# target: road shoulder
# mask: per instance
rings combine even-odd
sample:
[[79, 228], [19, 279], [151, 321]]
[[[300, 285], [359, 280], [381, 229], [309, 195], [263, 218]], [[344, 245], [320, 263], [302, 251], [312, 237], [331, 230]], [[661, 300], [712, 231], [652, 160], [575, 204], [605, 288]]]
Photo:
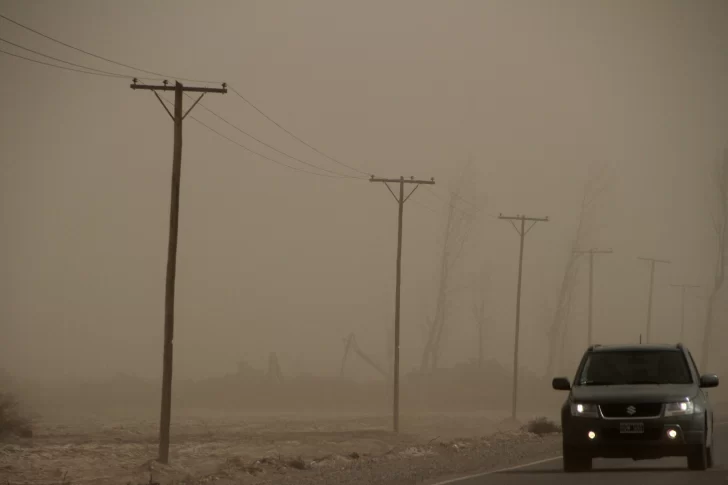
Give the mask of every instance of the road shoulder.
[[561, 434], [553, 434], [542, 436], [520, 431], [515, 432], [503, 432], [479, 439], [461, 440], [394, 451], [387, 456], [362, 458], [355, 463], [341, 469], [323, 469], [293, 474], [271, 482], [276, 484], [319, 485], [326, 483], [341, 485], [400, 485], [404, 483], [420, 483], [434, 485], [453, 480], [530, 463], [560, 455], [561, 446]]

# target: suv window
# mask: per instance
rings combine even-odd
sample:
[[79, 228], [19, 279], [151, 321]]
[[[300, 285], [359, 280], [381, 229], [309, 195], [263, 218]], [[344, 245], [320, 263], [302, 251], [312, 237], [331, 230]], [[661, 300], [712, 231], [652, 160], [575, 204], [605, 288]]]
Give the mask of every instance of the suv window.
[[642, 351], [637, 351], [601, 351], [589, 353], [585, 361], [577, 381], [577, 385], [618, 385], [641, 384], [692, 384], [692, 377], [686, 360], [682, 352], [676, 350]]

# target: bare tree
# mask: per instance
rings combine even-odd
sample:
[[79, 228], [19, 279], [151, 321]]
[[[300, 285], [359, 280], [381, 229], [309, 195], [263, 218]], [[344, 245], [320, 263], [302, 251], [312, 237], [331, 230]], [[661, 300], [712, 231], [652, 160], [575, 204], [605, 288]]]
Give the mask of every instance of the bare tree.
[[[549, 356], [547, 368], [548, 375], [555, 375], [557, 364], [560, 364], [559, 357], [563, 355], [567, 325], [571, 310], [571, 301], [573, 292], [575, 288], [578, 271], [578, 257], [573, 252], [569, 254], [559, 293], [557, 304], [552, 323], [548, 333], [549, 343]], [[578, 235], [572, 245], [575, 246], [578, 244]]]
[[725, 268], [728, 261], [726, 254], [728, 250], [728, 148], [721, 159], [716, 165], [712, 177], [716, 196], [715, 209], [710, 211], [715, 237], [716, 250], [715, 265], [712, 288], [708, 299], [702, 348], [701, 363], [702, 368], [706, 369], [709, 363], [710, 347], [711, 339], [714, 331], [716, 303], [725, 283]]
[[462, 173], [454, 191], [451, 192], [447, 201], [446, 216], [444, 235], [440, 257], [440, 265], [435, 312], [433, 317], [427, 321], [427, 337], [421, 361], [420, 369], [422, 373], [436, 369], [442, 350], [442, 340], [453, 293], [452, 282], [452, 272], [463, 253], [464, 246], [471, 231], [474, 218], [474, 212], [478, 209], [471, 205], [464, 209], [460, 208], [467, 199], [462, 194], [465, 183], [474, 180], [471, 171], [473, 162], [469, 161]]
[[576, 231], [570, 247], [565, 270], [560, 289], [552, 323], [548, 333], [549, 341], [549, 353], [547, 369], [548, 375], [555, 375], [558, 366], [562, 366], [569, 319], [572, 307], [572, 297], [576, 287], [580, 258], [574, 251], [583, 247], [589, 235], [590, 229], [589, 221], [592, 217], [596, 202], [611, 183], [611, 178], [606, 165], [600, 164], [591, 166], [589, 177], [583, 193]]

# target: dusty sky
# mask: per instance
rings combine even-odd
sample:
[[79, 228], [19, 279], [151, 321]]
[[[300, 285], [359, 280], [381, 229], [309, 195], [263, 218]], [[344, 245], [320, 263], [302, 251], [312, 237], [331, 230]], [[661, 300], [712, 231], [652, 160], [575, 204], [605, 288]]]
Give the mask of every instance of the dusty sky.
[[[678, 339], [680, 299], [668, 283], [710, 284], [711, 231], [706, 209], [708, 170], [728, 141], [728, 3], [721, 1], [329, 1], [0, 1], [0, 13], [74, 46], [133, 66], [188, 78], [226, 81], [282, 125], [335, 158], [380, 176], [436, 177], [435, 195], [421, 188], [405, 208], [402, 319], [402, 354], [404, 371], [418, 363], [423, 342], [420, 326], [432, 314], [445, 198], [470, 155], [475, 169], [473, 200], [488, 202], [485, 212], [552, 217], [528, 234], [524, 264], [523, 364], [538, 371], [545, 364], [545, 335], [576, 222], [578, 204], [591, 165], [607, 164], [615, 182], [600, 200], [589, 244], [616, 250], [598, 259], [595, 316], [597, 341], [635, 341], [644, 323], [648, 270], [637, 255], [671, 259], [656, 275], [655, 332], [661, 341]], [[121, 371], [154, 377], [161, 373], [161, 343], [173, 124], [151, 93], [131, 91], [128, 81], [61, 71], [0, 54], [0, 225], [0, 326], [0, 366], [19, 376], [55, 380], [97, 378]], [[232, 371], [240, 357], [264, 367], [269, 351], [279, 352], [284, 372], [337, 373], [345, 336], [352, 331], [373, 357], [384, 360], [386, 332], [393, 322], [397, 206], [382, 185], [301, 174], [255, 157], [188, 119], [185, 123], [178, 274], [175, 376], [197, 378]], [[513, 330], [518, 239], [511, 226], [482, 213], [464, 256], [463, 272], [485, 267], [491, 280], [486, 296], [492, 322], [487, 332], [487, 354], [509, 366]], [[345, 170], [291, 139], [230, 92], [206, 97], [203, 104], [276, 148], [331, 170]], [[57, 45], [0, 19], [0, 37], [53, 56], [99, 69], [138, 74]], [[445, 356], [447, 365], [476, 356], [469, 291], [455, 302]], [[576, 356], [585, 346], [586, 272], [581, 272], [570, 343]], [[296, 164], [245, 137], [197, 106], [193, 115], [243, 144], [289, 164]], [[689, 300], [689, 322], [700, 320], [705, 302]], [[692, 327], [686, 342], [697, 349], [701, 331]], [[3, 51], [30, 55], [1, 42]]]

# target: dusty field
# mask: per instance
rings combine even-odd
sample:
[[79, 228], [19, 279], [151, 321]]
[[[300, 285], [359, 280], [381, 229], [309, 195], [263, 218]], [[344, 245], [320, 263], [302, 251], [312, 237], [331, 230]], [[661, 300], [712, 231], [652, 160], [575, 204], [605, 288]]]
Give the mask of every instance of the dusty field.
[[406, 415], [402, 417], [400, 434], [390, 433], [391, 417], [380, 415], [251, 414], [240, 414], [188, 411], [179, 413], [173, 418], [171, 464], [163, 466], [153, 461], [157, 454], [157, 417], [153, 415], [143, 417], [127, 415], [84, 416], [58, 415], [37, 421], [34, 439], [0, 443], [0, 482], [14, 484], [124, 484], [163, 483], [301, 483], [413, 483], [414, 477], [424, 478], [506, 464], [520, 456], [551, 452], [556, 441], [521, 432], [501, 415], [477, 413]]

